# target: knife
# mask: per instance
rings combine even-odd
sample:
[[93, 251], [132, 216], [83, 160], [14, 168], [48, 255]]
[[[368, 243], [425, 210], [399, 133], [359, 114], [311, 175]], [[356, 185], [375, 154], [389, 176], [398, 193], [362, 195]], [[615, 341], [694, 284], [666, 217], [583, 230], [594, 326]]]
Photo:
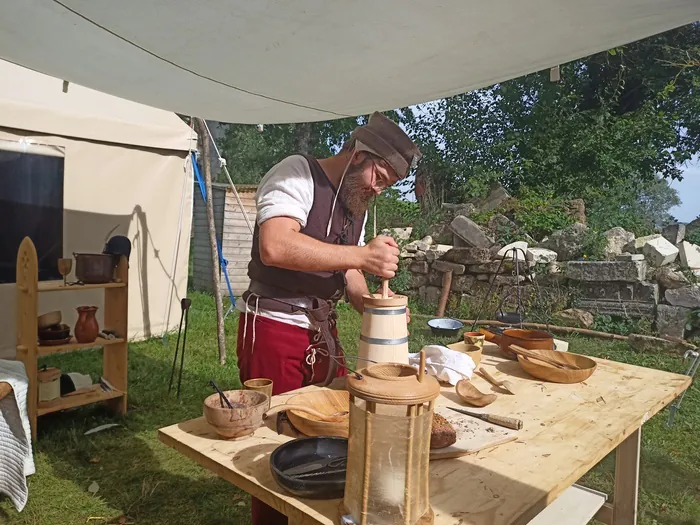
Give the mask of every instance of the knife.
[[453, 407], [446, 407], [459, 413], [471, 416], [493, 424], [516, 430], [520, 430], [522, 428], [523, 424], [522, 420], [505, 416], [500, 416], [498, 415], [477, 413]]
[[340, 457], [328, 458], [324, 460], [318, 460], [287, 469], [283, 471], [285, 475], [293, 476], [317, 471], [326, 467], [335, 468], [346, 465], [347, 456]]

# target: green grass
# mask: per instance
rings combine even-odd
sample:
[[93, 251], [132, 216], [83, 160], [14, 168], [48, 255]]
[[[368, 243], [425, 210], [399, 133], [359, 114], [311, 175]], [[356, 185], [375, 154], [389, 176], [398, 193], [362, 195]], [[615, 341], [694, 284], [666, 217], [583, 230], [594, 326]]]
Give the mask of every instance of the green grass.
[[[129, 366], [129, 413], [124, 419], [115, 418], [98, 405], [40, 418], [38, 439], [34, 444], [37, 473], [29, 477], [30, 499], [23, 513], [17, 513], [6, 497], [0, 497], [0, 523], [50, 525], [129, 523], [144, 525], [249, 524], [249, 498], [228, 483], [216, 477], [158, 441], [156, 433], [158, 428], [201, 415], [201, 400], [212, 391], [206, 384], [213, 377], [222, 388], [239, 388], [235, 356], [237, 317], [234, 312], [227, 320], [228, 364], [218, 366], [213, 298], [200, 294], [192, 294], [187, 353], [180, 400], [166, 394], [177, 333], [169, 334], [166, 346], [161, 338], [130, 345]], [[700, 395], [697, 388], [691, 388], [671, 430], [664, 427], [669, 410], [663, 411], [644, 426], [640, 496], [640, 525], [687, 525], [700, 523], [700, 450], [698, 436], [700, 425]], [[679, 358], [636, 354], [628, 349], [626, 344], [581, 338], [571, 338], [571, 351], [677, 372], [686, 369]], [[41, 361], [68, 371], [90, 372], [95, 380], [101, 372], [101, 355], [95, 350], [52, 357]], [[361, 317], [340, 304], [339, 327], [345, 350], [355, 355], [361, 326]], [[614, 457], [608, 457], [584, 478], [587, 485], [612, 493]], [[410, 326], [412, 352], [418, 351], [426, 343], [436, 343], [422, 319], [414, 318]], [[109, 422], [118, 422], [122, 426], [84, 437], [85, 430]], [[94, 495], [87, 490], [93, 481], [100, 486]]]

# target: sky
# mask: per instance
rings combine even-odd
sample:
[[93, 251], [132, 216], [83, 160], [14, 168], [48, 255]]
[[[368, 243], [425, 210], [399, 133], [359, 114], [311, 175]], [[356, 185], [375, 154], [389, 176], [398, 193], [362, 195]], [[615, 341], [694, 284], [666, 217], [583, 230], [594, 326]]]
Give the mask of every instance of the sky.
[[670, 185], [678, 191], [681, 201], [681, 205], [671, 208], [668, 212], [680, 222], [687, 223], [700, 216], [700, 158], [696, 156], [688, 165], [684, 170], [682, 181], [673, 181]]

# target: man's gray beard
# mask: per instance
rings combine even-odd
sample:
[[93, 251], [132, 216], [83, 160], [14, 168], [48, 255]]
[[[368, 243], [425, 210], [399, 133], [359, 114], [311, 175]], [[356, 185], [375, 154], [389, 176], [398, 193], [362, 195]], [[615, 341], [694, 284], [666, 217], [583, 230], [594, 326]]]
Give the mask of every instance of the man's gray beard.
[[368, 209], [371, 199], [374, 196], [367, 192], [366, 188], [362, 187], [360, 174], [356, 171], [351, 173], [347, 173], [340, 189], [340, 198], [347, 209], [353, 217], [362, 217]]

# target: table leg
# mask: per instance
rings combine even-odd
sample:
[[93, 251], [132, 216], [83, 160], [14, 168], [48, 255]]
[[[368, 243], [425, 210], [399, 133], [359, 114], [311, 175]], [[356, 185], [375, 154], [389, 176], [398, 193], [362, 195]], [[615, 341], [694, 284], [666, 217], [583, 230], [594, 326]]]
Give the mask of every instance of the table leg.
[[641, 427], [628, 436], [616, 449], [616, 459], [614, 493], [613, 503], [605, 504], [594, 517], [607, 525], [637, 525], [637, 512], [639, 465], [641, 445]]

